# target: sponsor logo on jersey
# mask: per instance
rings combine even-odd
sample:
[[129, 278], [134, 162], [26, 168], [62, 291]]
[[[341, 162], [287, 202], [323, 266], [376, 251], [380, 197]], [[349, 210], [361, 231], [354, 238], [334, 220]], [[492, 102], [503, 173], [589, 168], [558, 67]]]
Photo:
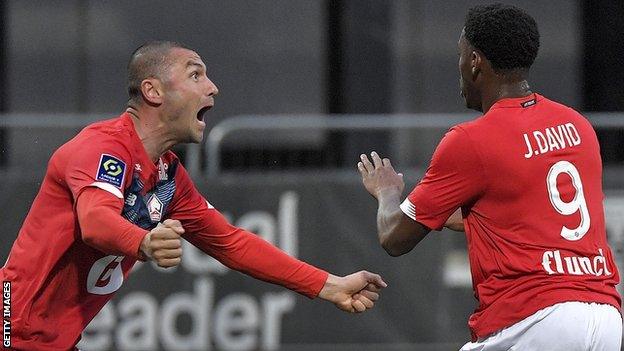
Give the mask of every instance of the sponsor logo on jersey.
[[148, 201], [147, 202], [147, 206], [149, 213], [150, 218], [153, 222], [157, 222], [161, 220], [163, 212], [163, 204], [156, 194], [152, 194]]
[[137, 195], [133, 193], [129, 193], [131, 194], [128, 194], [125, 200], [125, 204], [129, 206], [134, 206], [138, 197], [137, 196]]
[[549, 251], [544, 251], [542, 259], [542, 265], [544, 269], [549, 275], [556, 274], [579, 275], [609, 276], [613, 274], [608, 268], [607, 261], [602, 249], [598, 249], [598, 255], [586, 257], [587, 256], [563, 256], [559, 250]]
[[119, 188], [122, 188], [126, 165], [123, 161], [122, 161], [115, 157], [107, 154], [102, 154], [100, 159], [96, 180], [102, 181], [113, 185]]
[[110, 255], [97, 260], [92, 266], [87, 277], [87, 291], [90, 293], [100, 295], [104, 295], [112, 293], [116, 291], [121, 287], [124, 278], [121, 263], [125, 256], [116, 256]]

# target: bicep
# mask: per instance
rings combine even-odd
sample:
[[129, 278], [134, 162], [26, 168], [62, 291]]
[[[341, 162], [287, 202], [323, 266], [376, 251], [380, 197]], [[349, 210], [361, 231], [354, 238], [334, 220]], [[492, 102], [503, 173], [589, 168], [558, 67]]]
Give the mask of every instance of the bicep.
[[183, 216], [179, 216], [173, 219], [179, 219], [185, 229], [185, 233], [182, 237], [204, 252], [213, 256], [221, 251], [227, 251], [228, 247], [236, 244], [237, 234], [240, 228], [231, 225], [223, 215], [216, 210], [207, 208], [196, 214], [194, 218], [190, 218]]
[[117, 140], [104, 140], [96, 142], [92, 145], [74, 145], [73, 148], [80, 148], [79, 152], [73, 152], [67, 149], [66, 153], [72, 153], [62, 170], [64, 180], [76, 201], [84, 188], [93, 186], [109, 192], [119, 198], [123, 198], [123, 190], [130, 177], [127, 176], [131, 171], [127, 168], [127, 164], [131, 164], [131, 157], [129, 152], [123, 144]]
[[487, 179], [482, 162], [473, 144], [467, 135], [460, 129], [454, 129], [447, 134], [436, 150], [425, 176], [409, 195], [404, 206], [404, 212], [427, 227], [437, 230], [441, 230], [447, 221], [459, 207], [466, 205], [475, 201], [485, 189], [487, 185]]
[[94, 186], [84, 188], [80, 193], [76, 201], [76, 212], [82, 240], [88, 245], [108, 254], [124, 255], [138, 258], [140, 245], [147, 231], [135, 225], [128, 221], [120, 214], [123, 202], [113, 194]]
[[94, 218], [92, 214], [99, 212], [110, 213], [116, 214], [118, 217], [124, 203], [114, 193], [96, 186], [86, 186], [77, 196], [75, 208], [79, 223], [85, 223]]

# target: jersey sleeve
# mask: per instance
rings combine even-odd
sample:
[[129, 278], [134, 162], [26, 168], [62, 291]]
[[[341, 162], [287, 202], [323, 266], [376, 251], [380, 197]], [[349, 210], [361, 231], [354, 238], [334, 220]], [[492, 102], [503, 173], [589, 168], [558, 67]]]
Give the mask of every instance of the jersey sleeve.
[[83, 189], [90, 186], [102, 189], [114, 195], [119, 199], [123, 199], [123, 191], [126, 181], [130, 178], [131, 154], [121, 141], [110, 138], [89, 143], [83, 143], [79, 146], [80, 150], [75, 150], [67, 162], [65, 167], [62, 171], [65, 178], [66, 183], [70, 189], [75, 200]]
[[192, 244], [230, 268], [244, 273], [258, 279], [283, 286], [311, 298], [316, 297], [324, 285], [329, 273], [290, 256], [283, 251], [272, 245], [257, 235], [232, 225], [211, 205], [205, 200], [192, 183], [185, 170], [180, 164], [176, 178], [179, 189], [173, 202], [170, 217], [181, 222], [185, 230], [184, 238]]
[[86, 187], [81, 193], [76, 202], [76, 211], [83, 241], [89, 245], [109, 255], [122, 255], [132, 257], [136, 259], [143, 259], [140, 247], [143, 239], [148, 231], [135, 225], [119, 215], [123, 204], [119, 201], [111, 194], [92, 187]]
[[442, 229], [446, 221], [454, 211], [476, 199], [486, 186], [486, 178], [482, 162], [473, 144], [466, 132], [460, 127], [453, 127], [445, 136], [437, 147], [424, 177], [412, 191], [401, 205], [401, 209], [406, 215], [431, 229], [438, 230]]

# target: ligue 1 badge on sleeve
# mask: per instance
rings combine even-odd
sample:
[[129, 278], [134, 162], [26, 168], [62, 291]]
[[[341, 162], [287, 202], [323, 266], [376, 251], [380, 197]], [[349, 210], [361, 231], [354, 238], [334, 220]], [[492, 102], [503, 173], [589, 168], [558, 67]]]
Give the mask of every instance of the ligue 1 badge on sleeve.
[[105, 182], [113, 185], [119, 188], [121, 188], [123, 184], [124, 175], [126, 166], [124, 162], [113, 156], [106, 154], [102, 154], [100, 159], [96, 180]]

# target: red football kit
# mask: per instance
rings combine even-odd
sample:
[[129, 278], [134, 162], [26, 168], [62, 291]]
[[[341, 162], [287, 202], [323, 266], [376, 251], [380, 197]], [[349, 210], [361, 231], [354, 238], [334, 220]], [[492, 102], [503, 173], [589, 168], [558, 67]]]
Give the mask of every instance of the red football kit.
[[405, 214], [431, 229], [440, 230], [453, 211], [461, 207], [466, 235], [474, 293], [480, 304], [468, 321], [474, 339], [481, 338], [519, 321], [541, 309], [565, 301], [595, 302], [612, 305], [619, 310], [621, 301], [615, 287], [619, 280], [617, 269], [607, 242], [603, 209], [602, 166], [596, 134], [588, 121], [574, 110], [535, 94], [522, 98], [501, 99], [481, 118], [452, 127], [437, 147], [425, 176], [400, 206]]
[[120, 287], [140, 255], [139, 246], [145, 234], [167, 218], [180, 220], [185, 230], [184, 238], [228, 266], [257, 278], [282, 285], [309, 297], [315, 297], [323, 287], [328, 273], [289, 256], [254, 234], [231, 225], [200, 194], [173, 152], [168, 151], [155, 163], [150, 160], [134, 128], [130, 115], [124, 112], [120, 117], [90, 125], [56, 151], [50, 160], [44, 180], [13, 246], [6, 264], [0, 271], [0, 279], [11, 282], [11, 342], [13, 348], [24, 350], [67, 350], [75, 347], [83, 330]]

